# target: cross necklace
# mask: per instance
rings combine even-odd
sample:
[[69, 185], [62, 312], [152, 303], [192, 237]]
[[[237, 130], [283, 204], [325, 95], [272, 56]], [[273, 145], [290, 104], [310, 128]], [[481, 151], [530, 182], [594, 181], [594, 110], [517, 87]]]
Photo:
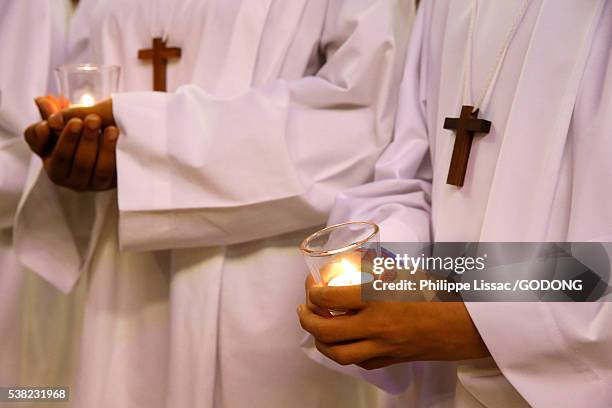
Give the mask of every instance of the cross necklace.
[[[152, 60], [153, 70], [153, 91], [167, 92], [167, 65], [169, 60], [174, 59], [180, 59], [182, 51], [180, 47], [166, 47], [169, 29], [173, 21], [174, 13], [176, 8], [173, 9], [162, 37], [151, 34], [152, 39], [152, 48], [148, 49], [142, 49], [138, 50], [138, 59], [143, 60]], [[159, 12], [159, 0], [155, 8], [155, 19], [152, 18], [152, 24], [155, 24], [158, 19]]]
[[[486, 109], [490, 100], [494, 84], [499, 74], [511, 42], [526, 13], [530, 0], [525, 0], [517, 15], [499, 52], [494, 66], [489, 75], [485, 86], [476, 103], [462, 106], [460, 118], [445, 118], [444, 129], [455, 131], [456, 136], [447, 179], [447, 184], [460, 187], [464, 185], [472, 143], [476, 134], [489, 134], [492, 125], [490, 121], [478, 118], [480, 111]], [[471, 66], [473, 43], [478, 4], [478, 0], [474, 0], [472, 10], [468, 38], [468, 44], [466, 48], [465, 65], [464, 101], [471, 100], [471, 77], [472, 73]]]

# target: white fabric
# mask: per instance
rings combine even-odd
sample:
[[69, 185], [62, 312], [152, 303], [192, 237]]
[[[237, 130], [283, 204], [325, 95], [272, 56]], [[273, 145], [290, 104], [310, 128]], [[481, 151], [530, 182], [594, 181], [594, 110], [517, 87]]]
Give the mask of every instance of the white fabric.
[[[0, 73], [0, 161], [1, 168], [0, 175], [0, 228], [12, 227], [15, 212], [25, 183], [29, 158], [29, 150], [22, 138], [23, 129], [39, 117], [33, 102], [34, 97], [46, 92], [51, 51], [52, 31], [52, 18], [47, 1], [35, 1], [24, 4], [17, 2], [3, 2], [0, 6], [1, 15], [0, 36], [0, 58], [5, 62]], [[36, 20], [38, 23], [31, 34], [17, 41], [17, 30], [27, 21]], [[34, 70], [23, 69], [26, 63], [38, 68]], [[48, 52], [34, 52], [39, 49], [48, 50]]]
[[[409, 53], [401, 95], [395, 139], [376, 165], [376, 181], [341, 194], [330, 222], [369, 219], [381, 224], [382, 241], [611, 241], [612, 235], [610, 180], [612, 77], [612, 3], [608, 1], [533, 0], [511, 46], [488, 107], [480, 116], [493, 121], [491, 134], [477, 137], [472, 148], [465, 187], [458, 189], [445, 183], [454, 141], [453, 133], [442, 128], [445, 117], [457, 117], [462, 101], [462, 87], [466, 74], [472, 75], [473, 95], [479, 94], [498, 50], [516, 2], [482, 2], [476, 25], [472, 73], [462, 71], [472, 0], [424, 2]], [[408, 390], [402, 401], [411, 406], [517, 407], [521, 406], [608, 407], [612, 399], [611, 350], [612, 344], [612, 309], [609, 303], [591, 304], [540, 303], [536, 304], [476, 303], [466, 305], [494, 359], [457, 364], [419, 364], [423, 371], [415, 371], [415, 365], [408, 365], [386, 389], [396, 391], [399, 380]], [[453, 373], [457, 380], [432, 390], [430, 382]]]
[[[18, 263], [13, 244], [13, 221], [25, 184], [31, 155], [22, 135], [26, 126], [41, 118], [32, 99], [49, 92], [49, 81], [52, 69], [61, 60], [68, 6], [66, 1], [34, 0], [30, 1], [5, 1], [0, 4], [0, 69], [0, 325], [0, 386], [18, 386], [23, 385], [40, 386], [62, 384], [70, 385], [71, 343], [71, 334], [76, 329], [74, 317], [78, 310], [75, 296], [66, 296], [23, 267]], [[45, 206], [39, 202], [37, 206]]]
[[[397, 92], [413, 10], [412, 0], [211, 0], [205, 1], [85, 0], [74, 21], [71, 55], [81, 58], [89, 53], [95, 62], [122, 65], [121, 92], [113, 96], [114, 114], [122, 133], [118, 148], [118, 191], [95, 196], [95, 208], [87, 205], [92, 197], [57, 191], [43, 175], [31, 173], [28, 194], [21, 208], [16, 235], [20, 260], [66, 293], [86, 276], [88, 291], [77, 383], [73, 394], [74, 406], [85, 407], [330, 406], [368, 406], [374, 389], [310, 361], [299, 349], [302, 333], [295, 318], [295, 306], [303, 301], [306, 267], [296, 247], [311, 229], [324, 223], [337, 191], [370, 180], [374, 163], [390, 139], [395, 115]], [[169, 25], [168, 46], [181, 46], [183, 58], [168, 65], [168, 94], [150, 92], [152, 65], [136, 58], [139, 49], [151, 47], [151, 33], [161, 36]], [[93, 229], [89, 235], [76, 230], [78, 225]], [[43, 209], [34, 205], [39, 199], [48, 203]]]

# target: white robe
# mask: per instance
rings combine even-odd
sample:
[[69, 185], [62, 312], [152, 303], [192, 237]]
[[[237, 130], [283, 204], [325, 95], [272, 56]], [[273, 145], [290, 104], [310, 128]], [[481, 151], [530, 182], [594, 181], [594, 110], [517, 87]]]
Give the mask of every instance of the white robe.
[[[53, 68], [62, 60], [64, 36], [69, 9], [66, 1], [37, 0], [10, 1], [0, 3], [0, 106], [0, 386], [30, 385], [35, 386], [70, 384], [69, 369], [72, 353], [69, 333], [79, 330], [74, 326], [75, 296], [67, 296], [18, 264], [13, 243], [13, 222], [26, 181], [31, 154], [23, 138], [23, 131], [27, 125], [41, 119], [33, 101], [34, 98], [48, 93]], [[39, 202], [37, 206], [45, 205]]]
[[[426, 1], [416, 21], [401, 93], [395, 138], [376, 165], [375, 182], [342, 193], [329, 222], [369, 219], [380, 223], [382, 241], [532, 241], [612, 241], [612, 167], [609, 162], [612, 152], [612, 2], [597, 0], [533, 0], [512, 42], [488, 106], [479, 116], [493, 122], [491, 133], [474, 140], [464, 188], [460, 189], [445, 184], [455, 135], [442, 127], [445, 117], [458, 117], [463, 100], [464, 62], [472, 0]], [[594, 303], [471, 303], [466, 306], [494, 359], [458, 363], [415, 363], [362, 374], [389, 391], [397, 392], [407, 389], [401, 400], [408, 406], [507, 407], [609, 407], [612, 400], [612, 307], [608, 302]], [[482, 2], [476, 22], [472, 66], [472, 95], [479, 96], [521, 2]]]
[[[90, 196], [57, 190], [42, 174], [32, 174], [17, 223], [16, 239], [21, 261], [64, 292], [85, 281], [88, 291], [77, 383], [73, 392], [74, 406], [85, 407], [332, 406], [370, 404], [373, 389], [310, 361], [299, 349], [302, 333], [295, 316], [295, 306], [303, 301], [306, 268], [297, 246], [310, 230], [324, 223], [338, 191], [370, 180], [375, 162], [391, 138], [400, 79], [413, 8], [412, 0], [217, 0], [199, 1], [86, 0], [74, 20], [71, 53], [81, 55], [87, 47], [94, 62], [121, 65], [121, 92], [113, 96], [114, 114], [122, 134], [118, 146], [118, 192], [99, 194], [88, 208]], [[150, 48], [152, 37], [163, 36], [168, 27], [168, 46], [182, 46], [182, 58], [168, 65], [168, 94], [148, 92], [151, 88], [152, 64], [137, 60], [138, 49]], [[42, 209], [34, 204], [41, 199], [48, 204]]]

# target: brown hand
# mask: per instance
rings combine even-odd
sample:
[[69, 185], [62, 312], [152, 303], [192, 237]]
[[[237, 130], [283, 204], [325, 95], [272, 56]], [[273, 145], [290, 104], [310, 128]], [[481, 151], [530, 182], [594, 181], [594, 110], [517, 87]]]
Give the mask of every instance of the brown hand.
[[[35, 98], [35, 102], [43, 120], [31, 125], [25, 130], [24, 135], [26, 141], [33, 152], [42, 158], [48, 154], [53, 148], [59, 136], [59, 131], [55, 131], [50, 128], [47, 119], [52, 115], [60, 111], [63, 105], [63, 101], [48, 96]], [[56, 130], [60, 122], [56, 122], [59, 118], [55, 117]], [[61, 123], [59, 129], [61, 132]]]
[[100, 146], [98, 152], [98, 156], [94, 173], [92, 179], [92, 183], [91, 187], [96, 191], [102, 191], [112, 189], [117, 187], [116, 167], [116, 146], [119, 135], [119, 129], [113, 126], [108, 126], [102, 134]]
[[437, 302], [362, 302], [360, 286], [344, 287], [327, 287], [312, 285], [309, 289], [308, 297], [313, 305], [320, 309], [349, 309], [355, 313], [331, 318], [321, 316], [306, 305], [301, 305], [298, 310], [301, 326], [315, 337], [317, 349], [322, 353], [340, 364], [356, 364], [368, 370], [402, 362], [440, 360], [453, 361], [486, 357], [490, 354], [462, 302], [445, 303]]
[[[65, 186], [78, 191], [85, 191], [90, 189], [90, 183], [98, 155], [101, 119], [96, 115], [88, 115], [83, 122], [84, 126], [74, 155], [71, 168]], [[77, 117], [69, 120], [72, 121], [81, 121]]]
[[[116, 188], [116, 161], [115, 154], [119, 131], [115, 126], [110, 125], [103, 128], [104, 120], [96, 114], [89, 114], [81, 118], [87, 108], [59, 110], [62, 102], [46, 97], [37, 98], [36, 102], [42, 116], [45, 120], [32, 125], [25, 130], [25, 138], [33, 152], [42, 157], [44, 167], [49, 177], [55, 184], [78, 191], [101, 191]], [[100, 105], [100, 112], [109, 108], [109, 102]]]

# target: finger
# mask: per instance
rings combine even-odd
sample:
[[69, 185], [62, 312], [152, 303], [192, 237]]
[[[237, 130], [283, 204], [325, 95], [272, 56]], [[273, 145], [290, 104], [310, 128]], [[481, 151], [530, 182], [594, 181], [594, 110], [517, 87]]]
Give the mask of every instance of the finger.
[[35, 130], [38, 125], [38, 123], [34, 123], [26, 128], [24, 132], [24, 138], [27, 144], [29, 145], [30, 149], [34, 151], [34, 147], [33, 146], [36, 142], [36, 130]]
[[68, 185], [72, 188], [79, 191], [85, 190], [90, 186], [90, 182], [98, 154], [98, 147], [101, 119], [96, 115], [88, 115], [85, 119], [82, 133], [80, 137], [68, 179]]
[[36, 139], [34, 148], [36, 153], [43, 157], [47, 156], [52, 146], [51, 139], [51, 131], [46, 121], [42, 121], [35, 128]]
[[55, 105], [58, 109], [58, 110], [62, 108], [61, 107], [58, 98], [57, 98], [53, 95], [47, 95], [45, 98]]
[[325, 309], [335, 309], [356, 310], [360, 310], [366, 307], [366, 302], [362, 301], [361, 290], [361, 285], [333, 287], [318, 285], [312, 285], [309, 290], [309, 297], [311, 302], [315, 305]]
[[54, 149], [61, 134], [64, 127], [64, 119], [61, 112], [55, 112], [50, 115], [47, 119], [47, 124], [50, 130], [49, 138], [49, 142], [47, 143], [45, 156]]
[[330, 311], [329, 309], [325, 309], [315, 305], [309, 300], [311, 299], [307, 299], [307, 306], [310, 310], [318, 315], [323, 317], [328, 318], [334, 317]]
[[105, 129], [101, 140], [101, 144], [99, 151], [98, 158], [94, 172], [93, 181], [93, 187], [95, 190], [102, 191], [107, 190], [114, 187], [116, 183], [115, 179], [116, 171], [116, 146], [119, 135], [119, 131], [116, 127], [110, 126]]
[[78, 119], [72, 119], [63, 130], [53, 151], [47, 160], [45, 160], [45, 167], [50, 178], [56, 184], [64, 185], [68, 177], [82, 128], [83, 122]]
[[57, 103], [57, 100], [55, 96], [50, 94], [48, 95], [47, 95], [43, 97], [40, 98], [45, 98], [49, 100], [54, 103]]
[[304, 305], [300, 305], [298, 309], [298, 313], [301, 325], [303, 329], [310, 333], [318, 340], [325, 343], [333, 343], [364, 339], [370, 337], [371, 333], [367, 325], [359, 315], [346, 316], [338, 316], [331, 318], [321, 316], [315, 313]]
[[342, 365], [357, 364], [361, 363], [365, 361], [384, 356], [387, 351], [386, 345], [373, 340], [363, 340], [342, 344], [327, 344], [319, 341], [315, 341], [316, 348], [323, 354], [329, 358]]
[[48, 125], [50, 129], [50, 133], [49, 140], [48, 144], [46, 148], [48, 150], [53, 150], [64, 128], [64, 124], [68, 122], [64, 122], [62, 114], [58, 111], [50, 115], [47, 120]]
[[46, 120], [50, 115], [59, 111], [61, 106], [57, 102], [53, 96], [49, 96], [47, 97], [39, 97], [34, 100], [37, 106], [42, 118]]
[[64, 123], [68, 123], [64, 121], [63, 116], [61, 112], [56, 112], [48, 116], [47, 122], [50, 128], [55, 131], [60, 132], [61, 132], [64, 127]]
[[34, 153], [42, 157], [44, 153], [45, 147], [49, 139], [50, 130], [45, 120], [44, 122], [39, 122], [32, 125], [27, 128], [24, 133], [24, 137], [30, 148]]

